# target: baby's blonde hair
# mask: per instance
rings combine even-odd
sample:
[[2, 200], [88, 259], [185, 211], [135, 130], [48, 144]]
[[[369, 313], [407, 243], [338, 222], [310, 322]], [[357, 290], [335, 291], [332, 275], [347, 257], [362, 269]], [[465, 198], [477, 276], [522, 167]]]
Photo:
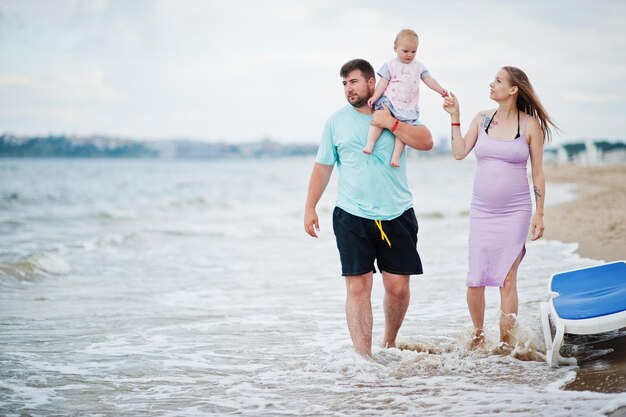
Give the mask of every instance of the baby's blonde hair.
[[397, 35], [394, 41], [394, 45], [398, 43], [399, 40], [405, 37], [413, 37], [417, 39], [419, 42], [419, 38], [416, 32], [410, 29], [402, 29]]

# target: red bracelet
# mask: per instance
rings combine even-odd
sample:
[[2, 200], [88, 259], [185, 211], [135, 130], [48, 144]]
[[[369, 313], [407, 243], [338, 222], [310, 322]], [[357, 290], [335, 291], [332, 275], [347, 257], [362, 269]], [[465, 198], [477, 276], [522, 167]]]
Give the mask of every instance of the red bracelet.
[[395, 131], [397, 127], [399, 122], [397, 118], [395, 121], [395, 122], [390, 130], [392, 133], [395, 132]]
[[458, 123], [451, 123], [451, 126], [459, 126], [462, 124]]

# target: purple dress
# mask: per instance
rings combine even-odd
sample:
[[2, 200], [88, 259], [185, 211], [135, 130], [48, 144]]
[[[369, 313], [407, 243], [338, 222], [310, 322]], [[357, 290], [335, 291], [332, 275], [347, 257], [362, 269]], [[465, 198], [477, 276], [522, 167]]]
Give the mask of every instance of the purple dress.
[[532, 205], [527, 174], [527, 163], [529, 155], [529, 146], [525, 135], [527, 116], [524, 122], [524, 131], [520, 134], [513, 140], [500, 140], [492, 138], [481, 127], [474, 150], [477, 161], [470, 215], [469, 252], [469, 266], [466, 286], [471, 287], [495, 286], [502, 287], [507, 273], [519, 255], [525, 256], [525, 242], [528, 235], [532, 210]]

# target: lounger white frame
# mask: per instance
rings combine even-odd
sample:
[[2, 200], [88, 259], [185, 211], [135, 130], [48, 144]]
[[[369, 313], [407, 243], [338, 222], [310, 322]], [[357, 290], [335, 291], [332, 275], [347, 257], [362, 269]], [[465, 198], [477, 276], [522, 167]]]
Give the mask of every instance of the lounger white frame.
[[[559, 294], [552, 291], [552, 281], [555, 275], [587, 269], [587, 267], [562, 272], [552, 275], [548, 283], [549, 297], [549, 301], [540, 303], [541, 320], [543, 329], [543, 334], [546, 346], [546, 360], [550, 366], [556, 367], [561, 364], [576, 365], [576, 359], [561, 357], [560, 351], [565, 333], [569, 334], [584, 335], [602, 333], [626, 327], [626, 310], [608, 315], [584, 319], [564, 319], [560, 317], [555, 308], [553, 301]], [[551, 318], [556, 330], [555, 334], [553, 339], [550, 324]], [[625, 262], [624, 260], [605, 264], [606, 265]]]

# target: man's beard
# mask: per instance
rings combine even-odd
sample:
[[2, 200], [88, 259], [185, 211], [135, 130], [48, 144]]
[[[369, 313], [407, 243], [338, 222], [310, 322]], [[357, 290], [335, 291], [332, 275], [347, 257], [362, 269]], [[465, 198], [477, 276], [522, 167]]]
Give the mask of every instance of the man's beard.
[[348, 100], [351, 105], [356, 108], [360, 108], [366, 106], [368, 101], [372, 94], [368, 94], [367, 97], [361, 97], [357, 94], [353, 95], [359, 98], [354, 101], [353, 102], [354, 98], [348, 97]]

